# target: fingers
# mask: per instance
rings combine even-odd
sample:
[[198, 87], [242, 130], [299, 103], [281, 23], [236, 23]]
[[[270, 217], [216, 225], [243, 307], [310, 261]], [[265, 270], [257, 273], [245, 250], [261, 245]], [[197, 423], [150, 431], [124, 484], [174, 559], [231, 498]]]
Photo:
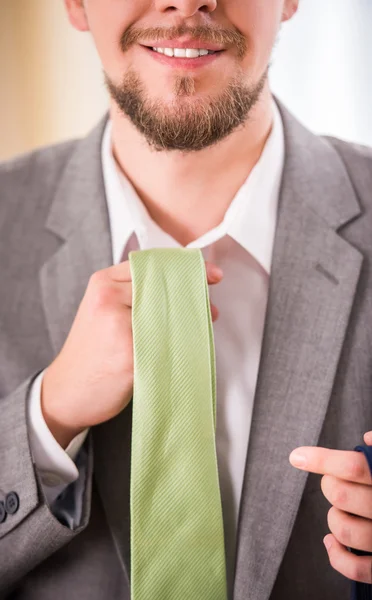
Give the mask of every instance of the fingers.
[[325, 475], [321, 481], [321, 488], [325, 497], [332, 505], [341, 510], [368, 519], [372, 519], [372, 487], [370, 486], [344, 481], [333, 476]]
[[[104, 271], [112, 281], [119, 283], [130, 283], [132, 280], [129, 260], [109, 267]], [[213, 285], [219, 283], [223, 277], [223, 273], [222, 270], [212, 263], [205, 261], [207, 281], [209, 285]], [[131, 307], [132, 305], [131, 286], [126, 288], [123, 292], [123, 301], [126, 306]], [[215, 322], [219, 316], [219, 311], [215, 305], [211, 304], [211, 311], [212, 321]]]
[[[132, 281], [129, 261], [126, 261], [119, 264], [110, 266], [106, 270], [107, 275], [114, 281], [121, 282], [128, 282]], [[206, 261], [206, 272], [208, 284], [212, 285], [220, 282], [223, 277], [223, 273], [221, 269], [212, 263]]]
[[[132, 306], [132, 283], [130, 282], [123, 284], [123, 283], [115, 288], [115, 295], [114, 297], [112, 286], [110, 290], [108, 290], [108, 294], [110, 297], [110, 306], [115, 297], [120, 298], [120, 302], [130, 309]], [[219, 316], [219, 312], [216, 306], [210, 302], [211, 313], [212, 321], [215, 322]], [[100, 303], [102, 306], [102, 299]]]
[[206, 271], [208, 284], [212, 285], [218, 283], [222, 280], [223, 276], [223, 271], [218, 267], [214, 264], [207, 261], [206, 262]]
[[[130, 308], [132, 307], [132, 283], [127, 283], [129, 284], [122, 285], [119, 291], [120, 297], [121, 302], [126, 306]], [[219, 312], [216, 306], [210, 303], [212, 322], [215, 322], [219, 316]]]
[[325, 536], [324, 541], [325, 547], [329, 544], [329, 548], [327, 550], [331, 566], [337, 571], [346, 577], [354, 581], [370, 584], [372, 583], [372, 579], [371, 575], [372, 571], [372, 557], [366, 556], [358, 556], [348, 551], [346, 547], [339, 542], [332, 534]]
[[219, 312], [216, 306], [211, 303], [211, 310], [212, 322], [214, 322], [218, 319], [219, 315]]
[[[325, 474], [332, 475], [338, 478], [358, 483], [367, 484], [371, 485], [372, 481], [370, 472], [366, 458], [362, 453], [351, 451], [346, 451], [332, 450], [324, 448], [310, 447], [301, 447], [293, 451], [290, 456], [290, 461], [293, 466], [317, 474]], [[300, 463], [297, 457], [302, 457]]]
[[120, 282], [131, 282], [132, 280], [129, 260], [118, 264], [113, 265], [106, 269], [107, 274], [113, 281]]
[[[325, 537], [324, 542], [328, 552], [330, 562], [333, 568], [351, 580], [368, 584], [372, 584], [372, 556], [358, 556], [347, 549], [351, 548], [366, 552], [372, 553], [372, 478], [367, 461], [363, 453], [352, 451], [343, 451], [312, 447], [301, 447], [294, 450], [289, 457], [291, 464], [297, 468], [310, 472], [324, 475], [321, 482], [322, 491], [327, 500], [333, 505], [328, 514], [328, 524], [332, 534]], [[367, 432], [364, 436], [364, 442], [368, 445], [372, 445], [372, 432]]]
[[347, 513], [332, 506], [328, 513], [328, 525], [330, 530], [338, 541], [345, 546], [368, 552], [372, 552], [372, 522], [368, 519], [366, 519], [353, 515]]

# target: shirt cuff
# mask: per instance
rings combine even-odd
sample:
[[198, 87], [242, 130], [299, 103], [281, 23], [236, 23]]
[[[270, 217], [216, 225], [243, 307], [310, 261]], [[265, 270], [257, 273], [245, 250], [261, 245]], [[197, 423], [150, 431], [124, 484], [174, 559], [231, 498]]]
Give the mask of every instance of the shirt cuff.
[[36, 378], [31, 386], [27, 408], [29, 433], [31, 450], [35, 465], [39, 472], [43, 485], [50, 487], [55, 487], [72, 483], [78, 479], [79, 475], [78, 469], [74, 462], [83, 444], [88, 433], [89, 429], [85, 430], [76, 436], [65, 450], [58, 443], [49, 429], [42, 414], [41, 405], [41, 388], [44, 370]]

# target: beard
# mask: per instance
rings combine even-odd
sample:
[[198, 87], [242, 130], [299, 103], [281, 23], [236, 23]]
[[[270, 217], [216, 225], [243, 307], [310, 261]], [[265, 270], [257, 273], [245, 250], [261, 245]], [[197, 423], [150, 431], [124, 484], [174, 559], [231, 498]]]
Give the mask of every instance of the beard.
[[174, 150], [186, 153], [201, 151], [223, 140], [239, 127], [245, 124], [253, 108], [259, 100], [268, 76], [268, 68], [257, 83], [249, 85], [245, 83], [242, 70], [217, 97], [195, 98], [195, 79], [191, 76], [179, 76], [175, 79], [174, 90], [175, 100], [170, 104], [149, 97], [143, 84], [134, 70], [129, 70], [120, 85], [116, 85], [105, 73], [105, 82], [110, 95], [124, 116], [126, 116], [144, 137], [151, 148], [157, 152]]

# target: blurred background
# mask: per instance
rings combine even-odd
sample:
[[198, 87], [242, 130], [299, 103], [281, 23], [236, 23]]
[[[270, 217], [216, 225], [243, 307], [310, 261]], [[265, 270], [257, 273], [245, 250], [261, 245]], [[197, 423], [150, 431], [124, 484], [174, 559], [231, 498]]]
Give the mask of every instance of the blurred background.
[[[89, 35], [75, 32], [67, 21], [62, 0], [0, 0], [0, 160], [39, 146], [86, 134], [107, 110], [107, 98], [99, 61]], [[300, 11], [293, 21], [283, 26], [274, 52], [270, 76], [273, 90], [278, 96], [300, 120], [315, 132], [325, 133], [372, 146], [372, 0], [300, 0]]]

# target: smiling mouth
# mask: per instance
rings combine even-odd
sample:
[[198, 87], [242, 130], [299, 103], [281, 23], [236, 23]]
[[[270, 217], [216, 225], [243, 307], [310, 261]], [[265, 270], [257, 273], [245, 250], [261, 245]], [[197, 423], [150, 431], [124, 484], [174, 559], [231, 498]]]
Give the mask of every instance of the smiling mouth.
[[170, 58], [181, 58], [194, 59], [210, 55], [220, 54], [225, 51], [223, 50], [216, 51], [204, 49], [198, 49], [192, 48], [193, 49], [184, 48], [172, 48], [156, 47], [144, 46], [149, 50], [155, 53], [163, 55]]

